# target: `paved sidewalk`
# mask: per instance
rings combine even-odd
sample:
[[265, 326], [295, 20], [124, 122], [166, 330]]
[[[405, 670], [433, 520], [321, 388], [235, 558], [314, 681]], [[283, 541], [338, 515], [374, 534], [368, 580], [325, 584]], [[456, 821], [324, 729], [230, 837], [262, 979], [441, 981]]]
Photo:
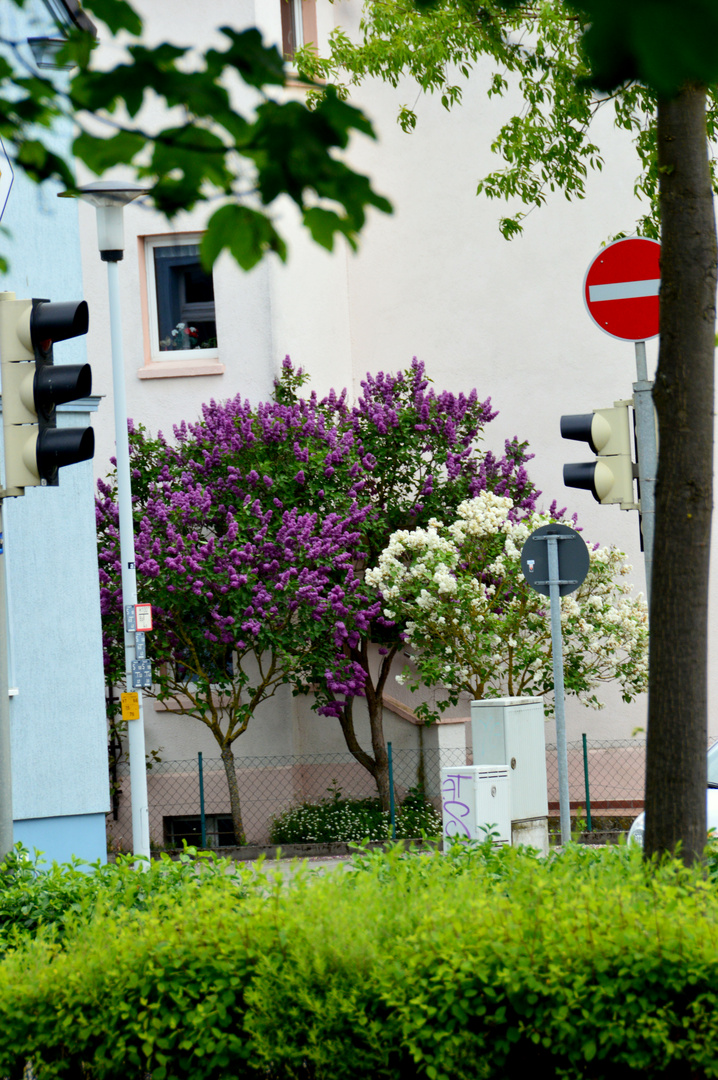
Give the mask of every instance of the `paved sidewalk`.
[[[330, 856], [273, 860], [266, 859], [261, 863], [261, 872], [271, 875], [277, 871], [285, 877], [292, 877], [303, 868], [312, 873], [322, 873], [346, 867], [351, 861], [351, 856], [338, 856]], [[260, 867], [256, 860], [242, 861], [242, 865], [250, 866], [257, 871]]]

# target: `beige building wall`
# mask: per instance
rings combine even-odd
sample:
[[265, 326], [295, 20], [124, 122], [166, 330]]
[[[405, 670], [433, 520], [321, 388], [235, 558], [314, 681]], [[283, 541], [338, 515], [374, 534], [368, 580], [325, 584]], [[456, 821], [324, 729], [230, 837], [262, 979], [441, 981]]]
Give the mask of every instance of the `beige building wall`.
[[[125, 211], [126, 256], [121, 268], [125, 359], [129, 414], [154, 431], [197, 417], [202, 402], [241, 394], [254, 402], [267, 398], [285, 355], [309, 370], [317, 392], [349, 384], [356, 394], [366, 371], [403, 369], [417, 355], [438, 388], [490, 396], [500, 415], [486, 429], [484, 446], [500, 453], [506, 438], [527, 439], [535, 456], [529, 467], [547, 509], [553, 499], [577, 512], [587, 540], [621, 546], [633, 564], [636, 589], [645, 588], [636, 514], [597, 505], [589, 494], [563, 488], [562, 464], [591, 457], [589, 451], [559, 438], [560, 415], [587, 412], [631, 395], [635, 372], [634, 348], [602, 334], [585, 313], [582, 296], [582, 277], [601, 244], [623, 229], [630, 232], [640, 211], [632, 190], [638, 164], [629, 140], [613, 130], [609, 110], [598, 120], [597, 137], [606, 158], [603, 172], [589, 177], [587, 199], [571, 203], [556, 194], [526, 219], [524, 236], [509, 243], [498, 232], [498, 219], [506, 208], [475, 195], [477, 179], [500, 164], [490, 153], [490, 141], [517, 101], [487, 100], [488, 69], [478, 71], [465, 91], [464, 104], [448, 114], [434, 98], [418, 97], [414, 84], [361, 86], [352, 98], [374, 122], [377, 142], [360, 137], [351, 142], [350, 159], [396, 207], [392, 218], [372, 212], [357, 255], [340, 242], [332, 255], [317, 247], [301, 232], [293, 206], [281, 204], [276, 213], [291, 247], [286, 266], [273, 256], [248, 275], [223, 256], [214, 271], [220, 355], [211, 371], [159, 376], [148, 368], [142, 262], [145, 235], [202, 230], [209, 209], [201, 207], [169, 224], [138, 203]], [[96, 473], [104, 474], [113, 446], [106, 275], [97, 255], [94, 210], [80, 206], [85, 292], [92, 313], [88, 347], [98, 392], [105, 395], [97, 422]], [[338, 726], [311, 713], [306, 704], [287, 695], [265, 705], [267, 716], [244, 745], [254, 753], [292, 742], [296, 752], [340, 745]], [[609, 686], [602, 713], [568, 704], [568, 738], [625, 739], [645, 723], [645, 699], [627, 707]], [[143, 0], [148, 35], [189, 42], [208, 42], [207, 8], [168, 0]], [[279, 0], [241, 3], [219, 0], [211, 7], [211, 26], [259, 24], [271, 40], [280, 40]], [[176, 736], [179, 756], [208, 745], [198, 729], [191, 731], [148, 709], [148, 745], [167, 745]], [[334, 25], [356, 28], [360, 2], [316, 0], [320, 42]], [[399, 105], [414, 104], [419, 118], [416, 133], [404, 135], [395, 120]], [[655, 367], [656, 341], [648, 343], [649, 372]], [[412, 704], [398, 683], [388, 694]], [[453, 714], [468, 716], [466, 701]]]

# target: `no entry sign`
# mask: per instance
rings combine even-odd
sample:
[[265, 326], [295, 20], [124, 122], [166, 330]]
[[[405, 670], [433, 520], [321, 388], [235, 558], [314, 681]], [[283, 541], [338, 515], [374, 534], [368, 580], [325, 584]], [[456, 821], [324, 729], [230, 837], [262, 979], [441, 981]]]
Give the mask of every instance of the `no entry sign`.
[[617, 241], [603, 249], [590, 264], [584, 280], [584, 298], [589, 315], [603, 331], [616, 338], [631, 341], [644, 341], [656, 336], [659, 330], [660, 243], [644, 238], [629, 238]]

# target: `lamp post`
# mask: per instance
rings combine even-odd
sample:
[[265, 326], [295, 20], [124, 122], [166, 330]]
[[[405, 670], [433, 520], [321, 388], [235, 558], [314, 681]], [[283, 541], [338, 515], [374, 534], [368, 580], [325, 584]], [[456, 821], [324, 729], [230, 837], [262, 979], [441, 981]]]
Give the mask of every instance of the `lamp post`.
[[135, 632], [127, 629], [126, 607], [137, 603], [137, 594], [127, 411], [122, 341], [118, 262], [122, 260], [124, 249], [123, 206], [150, 190], [132, 182], [97, 181], [71, 191], [59, 193], [64, 197], [77, 197], [96, 207], [98, 243], [101, 258], [107, 265], [116, 446], [117, 475], [126, 685], [128, 691], [137, 690], [139, 702], [139, 718], [128, 721], [133, 845], [134, 855], [150, 857], [148, 806], [142, 690], [133, 687], [132, 663], [135, 658]]

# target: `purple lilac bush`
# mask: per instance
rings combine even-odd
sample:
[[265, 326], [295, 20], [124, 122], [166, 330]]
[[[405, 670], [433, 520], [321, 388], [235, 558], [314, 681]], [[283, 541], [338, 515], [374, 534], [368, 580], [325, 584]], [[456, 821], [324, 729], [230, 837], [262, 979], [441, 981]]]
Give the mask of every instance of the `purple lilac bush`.
[[[478, 448], [483, 428], [497, 414], [475, 394], [435, 393], [418, 360], [404, 373], [368, 375], [355, 406], [348, 405], [347, 392], [302, 396], [306, 375], [286, 360], [272, 400], [254, 407], [240, 397], [204, 405], [198, 422], [175, 427], [173, 442], [130, 425], [138, 583], [143, 601], [153, 603], [156, 624], [152, 637], [156, 698], [170, 701], [211, 729], [225, 764], [237, 839], [242, 837], [241, 811], [232, 746], [256, 715], [258, 707], [284, 685], [316, 695], [316, 709], [339, 720], [350, 752], [373, 774], [382, 801], [388, 806], [388, 774], [381, 701], [392, 662], [402, 646], [401, 627], [383, 617], [378, 593], [364, 584], [365, 567], [375, 562], [393, 531], [452, 516], [458, 503], [487, 489], [511, 496], [520, 514], [533, 510], [537, 494], [526, 473], [526, 444], [508, 441], [501, 459]], [[106, 667], [109, 681], [120, 682], [123, 666], [119, 538], [115, 485], [113, 476], [99, 486], [96, 504]], [[355, 729], [354, 702], [365, 697], [370, 719], [371, 747], [361, 746]], [[378, 665], [369, 663], [378, 646]]]

